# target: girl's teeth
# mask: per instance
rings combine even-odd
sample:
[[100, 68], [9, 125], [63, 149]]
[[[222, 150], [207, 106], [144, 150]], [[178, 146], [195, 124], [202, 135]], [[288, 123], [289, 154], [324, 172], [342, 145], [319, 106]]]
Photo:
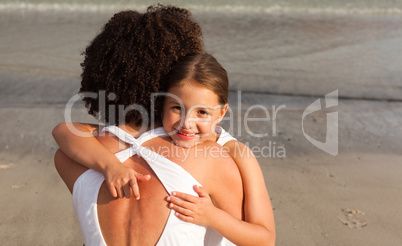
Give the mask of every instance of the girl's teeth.
[[181, 134], [187, 136], [194, 136], [195, 134], [196, 133], [188, 134], [184, 133], [180, 131], [178, 132]]

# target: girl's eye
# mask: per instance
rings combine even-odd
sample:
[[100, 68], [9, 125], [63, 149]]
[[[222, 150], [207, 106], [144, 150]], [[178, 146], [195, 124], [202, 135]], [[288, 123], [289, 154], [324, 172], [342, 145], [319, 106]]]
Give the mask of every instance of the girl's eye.
[[200, 110], [199, 113], [200, 115], [205, 116], [209, 115], [209, 112], [208, 112], [204, 110]]
[[179, 106], [174, 106], [172, 107], [173, 111], [181, 111], [181, 107]]

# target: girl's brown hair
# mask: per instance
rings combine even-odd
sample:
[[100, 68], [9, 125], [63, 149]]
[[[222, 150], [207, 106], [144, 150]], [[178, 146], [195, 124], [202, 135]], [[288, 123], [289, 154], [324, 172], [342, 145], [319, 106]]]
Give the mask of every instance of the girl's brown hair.
[[188, 82], [194, 83], [205, 87], [213, 91], [218, 97], [219, 103], [224, 104], [228, 103], [228, 96], [229, 86], [227, 72], [221, 65], [212, 55], [205, 53], [201, 54], [192, 54], [182, 58], [172, 69], [167, 76], [163, 79], [162, 86], [164, 91], [168, 91], [170, 88], [181, 85]]

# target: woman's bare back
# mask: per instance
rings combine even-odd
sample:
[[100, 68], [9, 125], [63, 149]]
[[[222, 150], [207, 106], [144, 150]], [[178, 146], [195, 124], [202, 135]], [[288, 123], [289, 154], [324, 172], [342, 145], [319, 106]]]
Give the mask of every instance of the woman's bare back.
[[[143, 174], [151, 174], [151, 180], [144, 182], [139, 182], [139, 188], [141, 191], [141, 197], [138, 201], [134, 198], [116, 198], [112, 197], [105, 183], [103, 183], [99, 192], [98, 201], [98, 214], [99, 222], [103, 236], [107, 245], [155, 245], [160, 237], [162, 233], [169, 216], [170, 210], [167, 206], [165, 199], [168, 194], [162, 184], [147, 163], [139, 156], [135, 155], [127, 160], [123, 164]], [[119, 152], [118, 141], [113, 137], [105, 136], [97, 139], [111, 151], [114, 152]]]

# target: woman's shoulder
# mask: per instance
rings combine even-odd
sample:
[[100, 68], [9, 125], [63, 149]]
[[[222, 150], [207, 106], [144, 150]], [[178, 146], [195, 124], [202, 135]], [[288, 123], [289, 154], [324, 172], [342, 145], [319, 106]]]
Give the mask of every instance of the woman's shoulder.
[[249, 147], [249, 146], [241, 142], [236, 140], [237, 141], [230, 141], [228, 142], [223, 146], [227, 151], [231, 157], [235, 159], [240, 158], [246, 157], [247, 158], [253, 158], [254, 156], [253, 152]]
[[226, 176], [227, 175], [234, 177], [238, 175], [239, 171], [236, 164], [230, 155], [227, 148], [218, 144], [218, 143], [211, 141], [207, 141], [197, 147], [200, 148], [194, 154], [198, 155], [202, 153], [203, 157], [202, 158], [204, 161], [204, 165], [207, 166], [207, 171], [209, 175], [218, 177], [222, 175]]
[[210, 161], [221, 161], [226, 159], [230, 159], [230, 156], [228, 152], [228, 148], [219, 144], [219, 143], [212, 141], [208, 140], [201, 144], [194, 146], [199, 149], [195, 151], [201, 152], [201, 149], [204, 154], [205, 154], [205, 158], [207, 158], [209, 162]]

